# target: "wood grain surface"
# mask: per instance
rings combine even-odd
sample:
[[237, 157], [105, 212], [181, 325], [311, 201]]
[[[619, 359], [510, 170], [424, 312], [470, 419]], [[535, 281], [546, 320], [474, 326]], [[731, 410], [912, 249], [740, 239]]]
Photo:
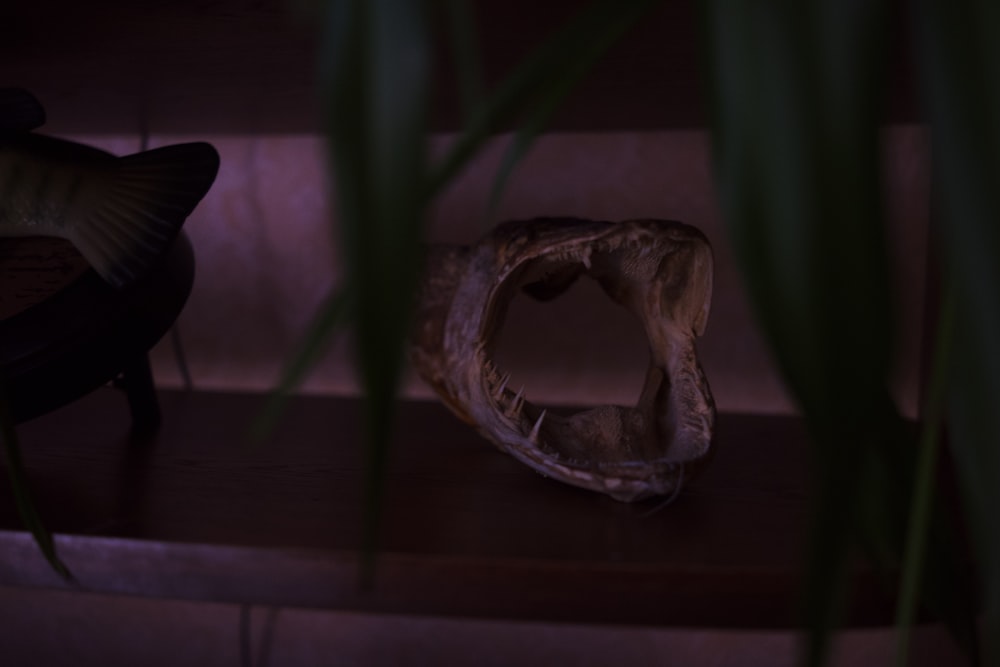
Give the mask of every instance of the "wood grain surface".
[[[363, 591], [358, 581], [362, 477], [358, 399], [295, 398], [281, 427], [267, 444], [253, 449], [245, 438], [249, 421], [264, 405], [261, 395], [163, 393], [164, 426], [150, 442], [130, 441], [126, 405], [112, 390], [101, 390], [66, 408], [22, 426], [24, 456], [41, 511], [82, 589], [150, 596], [420, 614], [659, 625], [770, 628], [795, 625], [807, 502], [803, 424], [791, 417], [720, 415], [717, 459], [671, 506], [625, 504], [545, 479], [497, 451], [435, 403], [404, 402], [400, 407], [391, 461], [375, 588]], [[11, 503], [0, 503], [0, 585], [65, 586], [47, 567], [20, 526]], [[871, 574], [858, 570], [850, 621], [860, 626], [890, 622], [893, 602]], [[0, 479], [0, 497], [10, 497], [5, 476]]]

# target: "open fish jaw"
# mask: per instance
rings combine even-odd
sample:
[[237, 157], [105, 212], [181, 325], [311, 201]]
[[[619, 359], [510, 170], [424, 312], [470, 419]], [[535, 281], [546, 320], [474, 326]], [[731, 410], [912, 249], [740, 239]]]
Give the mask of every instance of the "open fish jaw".
[[[544, 475], [628, 501], [659, 495], [673, 495], [708, 461], [716, 412], [708, 384], [695, 354], [694, 339], [704, 328], [710, 303], [712, 270], [711, 250], [703, 235], [692, 227], [675, 222], [650, 220], [614, 223], [561, 219], [543, 219], [502, 224], [488, 237], [472, 248], [436, 247], [423, 287], [420, 314], [412, 355], [415, 367], [457, 415], [476, 426], [480, 433], [501, 449]], [[600, 406], [568, 416], [554, 414], [526, 399], [524, 387], [511, 385], [510, 376], [497, 367], [491, 356], [509, 304], [519, 288], [542, 301], [556, 297], [584, 274], [598, 282], [610, 298], [637, 315], [649, 340], [650, 360], [640, 398], [635, 406]]]

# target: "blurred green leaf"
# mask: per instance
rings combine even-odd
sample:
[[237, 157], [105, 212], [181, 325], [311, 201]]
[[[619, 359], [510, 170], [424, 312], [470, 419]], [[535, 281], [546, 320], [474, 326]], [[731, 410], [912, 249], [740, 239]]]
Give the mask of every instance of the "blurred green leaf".
[[73, 575], [58, 556], [55, 543], [37, 511], [27, 485], [27, 474], [24, 468], [20, 453], [16, 430], [12, 416], [9, 411], [5, 388], [0, 380], [0, 437], [3, 443], [3, 450], [7, 463], [8, 474], [19, 515], [25, 527], [29, 530], [42, 553], [54, 570], [66, 580], [73, 581]]
[[[877, 54], [883, 9], [878, 2], [809, 3], [717, 1], [710, 3], [708, 19], [714, 80], [714, 146], [717, 177], [724, 213], [755, 309], [786, 380], [810, 425], [817, 492], [811, 530], [806, 618], [810, 633], [808, 664], [822, 664], [843, 608], [854, 519], [861, 510], [862, 493], [856, 481], [864, 476], [866, 448], [874, 447], [886, 421], [895, 418], [885, 388], [891, 332], [887, 273], [882, 224], [876, 132], [879, 74]], [[846, 44], [858, 49], [858, 53], [845, 52]]]
[[[861, 545], [879, 566], [892, 567], [898, 562], [916, 462], [915, 450], [885, 386], [893, 337], [880, 184], [878, 122], [884, 80], [887, 3], [858, 1], [811, 3], [714, 0], [705, 4], [715, 99], [715, 160], [724, 209], [758, 314], [787, 381], [811, 426], [817, 492], [807, 589], [811, 664], [821, 664], [842, 606], [850, 554]], [[357, 317], [354, 328], [366, 404], [368, 479], [366, 498], [366, 554], [373, 554], [392, 409], [419, 267], [423, 217], [426, 207], [503, 124], [518, 120], [523, 124], [502, 164], [493, 195], [494, 202], [515, 164], [582, 76], [654, 2], [594, 2], [524, 60], [474, 111], [478, 59], [459, 67], [468, 124], [440, 163], [431, 169], [423, 152], [429, 83], [426, 9], [421, 2], [366, 2], [334, 1], [328, 18], [325, 61], [332, 158], [337, 176], [341, 233]], [[940, 529], [943, 515], [936, 505], [929, 511], [926, 592], [955, 628], [965, 623], [962, 586], [947, 585], [957, 559]], [[474, 49], [473, 21], [461, 3], [449, 0], [454, 51], [469, 55]]]
[[949, 289], [940, 316], [924, 411], [917, 474], [908, 528], [904, 562], [900, 577], [901, 581], [899, 598], [897, 604], [896, 667], [906, 667], [908, 660], [911, 628], [916, 618], [926, 556], [928, 535], [930, 531], [935, 476], [946, 395], [949, 360], [952, 349], [954, 314], [954, 301]]
[[[643, 11], [655, 3], [650, 0], [627, 2], [598, 1], [589, 6], [516, 68], [497, 89], [476, 107], [469, 123], [440, 166], [432, 168], [426, 158], [427, 108], [430, 92], [428, 6], [418, 0], [332, 1], [327, 15], [322, 63], [331, 157], [336, 186], [340, 235], [349, 289], [342, 298], [351, 303], [358, 366], [366, 399], [365, 417], [367, 466], [365, 504], [365, 578], [370, 584], [394, 404], [421, 263], [424, 215], [434, 196], [453, 179], [504, 122], [523, 117], [531, 123], [524, 142], [534, 137], [577, 81]], [[293, 386], [324, 345], [344, 304], [330, 303], [322, 308], [297, 355], [298, 362], [286, 371], [283, 391]], [[475, 67], [459, 67], [469, 103], [477, 97]], [[468, 9], [451, 5], [451, 21], [457, 29], [474, 24]], [[263, 424], [273, 423], [284, 399], [280, 390], [261, 418]], [[456, 52], [465, 53], [475, 47], [472, 35], [453, 36]]]
[[365, 396], [366, 468], [363, 549], [363, 578], [369, 584], [373, 568], [396, 389], [403, 366], [404, 345], [410, 329], [413, 294], [420, 273], [425, 174], [425, 148], [430, 81], [428, 34], [425, 3], [413, 0], [338, 0], [331, 3], [326, 25], [324, 84], [331, 156], [336, 182], [340, 232], [348, 284], [353, 292], [355, 320], [353, 329], [360, 377]]
[[313, 321], [308, 327], [292, 358], [286, 365], [277, 387], [271, 394], [263, 409], [256, 417], [250, 429], [250, 436], [252, 441], [259, 444], [273, 433], [292, 393], [299, 387], [309, 373], [321, 359], [328, 348], [333, 337], [351, 321], [353, 304], [350, 300], [354, 292], [347, 289], [339, 289], [329, 295], [319, 307]]
[[485, 85], [481, 65], [481, 54], [479, 48], [478, 31], [475, 14], [475, 4], [466, 0], [444, 0], [448, 17], [448, 32], [451, 42], [454, 67], [457, 75], [463, 119], [467, 124], [472, 122], [476, 110], [484, 98]]
[[515, 168], [564, 102], [613, 45], [617, 43], [637, 21], [645, 15], [658, 2], [646, 0], [632, 2], [597, 3], [591, 13], [582, 15], [579, 32], [569, 31], [561, 33], [557, 39], [566, 40], [557, 44], [556, 52], [564, 59], [552, 65], [557, 70], [551, 74], [538, 91], [530, 91], [535, 103], [527, 109], [505, 154], [492, 188], [488, 208], [490, 213], [495, 211], [508, 181]]
[[[433, 197], [452, 181], [491, 136], [503, 128], [505, 124], [525, 119], [535, 125], [547, 120], [572, 87], [583, 75], [623, 33], [624, 29], [656, 4], [655, 0], [597, 0], [588, 5], [523, 59], [487, 98], [473, 116], [466, 129], [450, 148], [441, 162], [431, 173], [427, 186], [428, 197]], [[526, 136], [534, 136], [540, 128], [528, 129]]]
[[[885, 80], [887, 3], [858, 0], [812, 3], [715, 0], [706, 6], [714, 98], [714, 159], [723, 209], [757, 314], [785, 378], [810, 426], [816, 492], [809, 551], [805, 618], [810, 637], [805, 661], [812, 666], [824, 663], [832, 633], [840, 623], [852, 554], [860, 546], [881, 569], [894, 568], [902, 551], [903, 533], [916, 463], [914, 446], [890, 397], [887, 379], [894, 335], [885, 244], [878, 129]], [[934, 585], [925, 589], [935, 608], [948, 615], [954, 628], [972, 623], [954, 596], [964, 593]], [[947, 582], [957, 561], [947, 550], [928, 559], [928, 577]]]
[[793, 391], [824, 425], [823, 431], [857, 432], [868, 426], [872, 405], [882, 409], [892, 330], [880, 193], [881, 180], [876, 127], [881, 73], [882, 14], [881, 3], [856, 0], [840, 3], [785, 3], [718, 0], [711, 4], [716, 85], [715, 156], [718, 183], [726, 216], [759, 315], [778, 352], [780, 363]]
[[993, 2], [920, 0], [915, 4], [917, 60], [924, 101], [930, 116], [932, 148], [940, 195], [939, 233], [943, 239], [956, 300], [954, 365], [951, 374], [948, 422], [951, 451], [956, 462], [983, 585], [985, 654], [986, 664], [1000, 665], [1000, 537], [995, 514], [1000, 504], [1000, 411], [997, 407], [1000, 388], [1000, 197], [1000, 62], [1000, 4]]

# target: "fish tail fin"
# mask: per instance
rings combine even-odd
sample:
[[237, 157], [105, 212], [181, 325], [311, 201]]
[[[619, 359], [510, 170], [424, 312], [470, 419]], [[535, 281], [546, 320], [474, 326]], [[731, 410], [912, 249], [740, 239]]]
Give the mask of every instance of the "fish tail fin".
[[199, 142], [167, 146], [119, 158], [101, 182], [86, 215], [81, 217], [68, 233], [69, 238], [102, 278], [117, 288], [123, 288], [147, 272], [177, 235], [183, 223], [211, 187], [219, 168], [219, 155], [210, 144]]

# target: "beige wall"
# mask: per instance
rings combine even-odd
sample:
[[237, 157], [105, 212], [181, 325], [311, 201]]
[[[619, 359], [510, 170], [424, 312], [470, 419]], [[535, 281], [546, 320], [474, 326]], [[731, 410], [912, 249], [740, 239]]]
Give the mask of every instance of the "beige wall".
[[[271, 137], [196, 137], [214, 142], [223, 157], [218, 181], [186, 225], [196, 249], [198, 269], [194, 292], [178, 324], [196, 386], [207, 389], [264, 390], [270, 388], [318, 302], [336, 280], [336, 252], [329, 229], [331, 206], [325, 190], [323, 144], [317, 137], [279, 136]], [[712, 316], [699, 349], [720, 409], [786, 413], [793, 410], [753, 322], [713, 196], [707, 135], [699, 130], [640, 133], [555, 134], [542, 137], [512, 179], [496, 214], [487, 221], [486, 208], [493, 176], [508, 137], [500, 137], [437, 203], [430, 221], [430, 238], [437, 241], [472, 242], [497, 221], [546, 215], [567, 215], [613, 220], [643, 217], [674, 218], [701, 227], [715, 248], [716, 274]], [[530, 399], [575, 403], [628, 402], [637, 395], [646, 360], [645, 343], [637, 326], [586, 280], [556, 302], [542, 305], [517, 298], [501, 338], [500, 361], [527, 390]], [[886, 131], [887, 180], [902, 318], [896, 386], [906, 412], [915, 413], [922, 325], [927, 216], [928, 165], [924, 133], [917, 127], [901, 127]], [[358, 392], [351, 371], [349, 343], [342, 340], [304, 386], [305, 391], [346, 394]], [[168, 341], [154, 351], [155, 376], [163, 387], [181, 383]], [[136, 149], [138, 138], [88, 139], [121, 153]], [[418, 379], [411, 379], [404, 390], [409, 397], [430, 395]], [[153, 136], [152, 145], [188, 139]], [[450, 138], [436, 137], [432, 145], [439, 152]]]

